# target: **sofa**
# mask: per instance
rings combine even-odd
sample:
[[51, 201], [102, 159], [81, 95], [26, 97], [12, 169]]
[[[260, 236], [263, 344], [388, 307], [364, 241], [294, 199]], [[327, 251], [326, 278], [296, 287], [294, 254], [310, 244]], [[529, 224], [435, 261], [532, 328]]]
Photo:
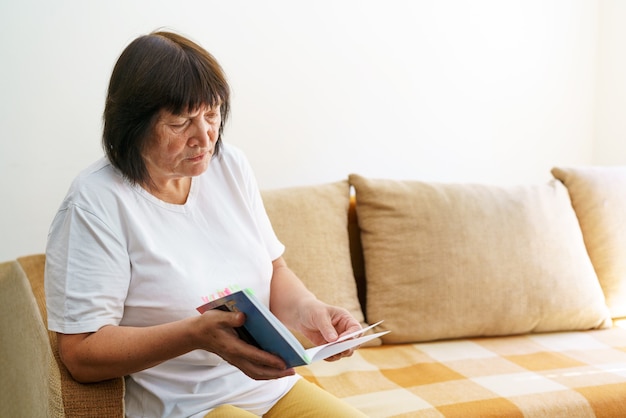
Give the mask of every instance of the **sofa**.
[[[315, 294], [324, 301], [346, 307], [363, 324], [385, 320], [377, 329], [391, 331], [360, 348], [352, 357], [335, 362], [322, 361], [298, 368], [299, 374], [374, 417], [626, 417], [626, 167], [556, 167], [547, 183], [510, 186], [380, 179], [351, 174], [346, 181], [262, 191], [263, 200], [278, 237], [286, 244], [285, 260]], [[37, 253], [0, 264], [0, 314], [2, 318], [0, 416], [123, 416], [124, 379], [86, 385], [73, 381], [59, 360], [54, 333], [47, 332], [43, 278], [45, 256]]]

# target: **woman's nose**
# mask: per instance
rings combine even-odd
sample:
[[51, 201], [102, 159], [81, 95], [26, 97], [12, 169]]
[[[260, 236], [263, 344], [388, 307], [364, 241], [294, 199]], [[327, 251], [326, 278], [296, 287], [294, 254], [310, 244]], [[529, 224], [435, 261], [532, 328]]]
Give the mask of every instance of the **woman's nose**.
[[190, 140], [196, 141], [199, 146], [203, 147], [207, 145], [211, 140], [211, 131], [213, 128], [211, 124], [203, 118], [199, 118], [193, 122], [194, 128]]

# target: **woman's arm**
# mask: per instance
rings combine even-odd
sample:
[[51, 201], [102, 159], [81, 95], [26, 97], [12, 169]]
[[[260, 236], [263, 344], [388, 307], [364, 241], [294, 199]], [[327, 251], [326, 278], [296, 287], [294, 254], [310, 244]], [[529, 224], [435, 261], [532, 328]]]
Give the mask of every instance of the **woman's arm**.
[[57, 334], [59, 351], [62, 360], [74, 378], [81, 382], [94, 382], [122, 376], [152, 367], [165, 361], [197, 349], [202, 349], [218, 355], [254, 379], [272, 379], [294, 374], [293, 369], [288, 369], [280, 358], [241, 341], [233, 328], [242, 325], [245, 318], [243, 314], [213, 310], [197, 316], [162, 325], [143, 327], [106, 326], [94, 333], [72, 334]]
[[[287, 265], [284, 259], [281, 257], [273, 261], [273, 272], [270, 295], [270, 310], [287, 326], [300, 332], [315, 344], [321, 344], [334, 341], [341, 335], [356, 331], [361, 328], [359, 323], [346, 309], [326, 304], [317, 299], [313, 293], [308, 290], [302, 282]], [[353, 354], [351, 349], [338, 357]]]
[[[243, 325], [245, 318], [243, 314], [216, 310], [210, 310], [201, 315], [170, 323], [147, 327], [106, 326], [93, 333], [71, 334], [57, 334], [59, 351], [62, 360], [74, 378], [81, 382], [96, 382], [126, 375], [155, 366], [165, 361], [197, 349], [205, 350], [216, 354], [254, 379], [273, 379], [295, 374], [294, 369], [288, 369], [280, 358], [246, 343], [239, 338], [233, 328]], [[279, 258], [273, 262], [274, 270], [271, 285], [271, 309], [278, 318], [290, 327], [301, 332], [314, 343], [319, 344], [336, 340], [339, 335], [359, 330], [361, 326], [345, 309], [328, 305], [320, 301], [311, 293], [288, 267], [283, 259]], [[352, 354], [350, 350], [333, 358], [338, 358]]]

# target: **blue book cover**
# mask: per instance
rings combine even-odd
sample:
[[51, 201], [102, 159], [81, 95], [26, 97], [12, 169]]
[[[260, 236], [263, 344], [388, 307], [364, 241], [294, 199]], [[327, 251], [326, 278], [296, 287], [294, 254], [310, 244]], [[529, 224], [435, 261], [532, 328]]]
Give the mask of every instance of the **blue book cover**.
[[234, 312], [243, 312], [246, 316], [246, 320], [243, 326], [235, 329], [242, 340], [263, 350], [277, 355], [283, 359], [289, 368], [308, 364], [334, 355], [361, 344], [386, 333], [384, 332], [353, 338], [362, 334], [380, 323], [375, 324], [354, 333], [342, 337], [334, 342], [311, 348], [305, 349], [297, 339], [280, 320], [274, 316], [267, 306], [258, 300], [250, 289], [242, 289], [207, 303], [197, 308], [201, 314], [211, 309], [219, 309]]

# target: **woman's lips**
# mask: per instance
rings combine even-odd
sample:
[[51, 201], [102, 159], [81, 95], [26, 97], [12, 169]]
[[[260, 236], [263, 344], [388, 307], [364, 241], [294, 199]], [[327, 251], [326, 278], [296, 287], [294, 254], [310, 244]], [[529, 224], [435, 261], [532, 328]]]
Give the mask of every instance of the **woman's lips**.
[[193, 162], [197, 162], [201, 161], [207, 156], [208, 152], [204, 152], [195, 156], [187, 158], [188, 161]]

